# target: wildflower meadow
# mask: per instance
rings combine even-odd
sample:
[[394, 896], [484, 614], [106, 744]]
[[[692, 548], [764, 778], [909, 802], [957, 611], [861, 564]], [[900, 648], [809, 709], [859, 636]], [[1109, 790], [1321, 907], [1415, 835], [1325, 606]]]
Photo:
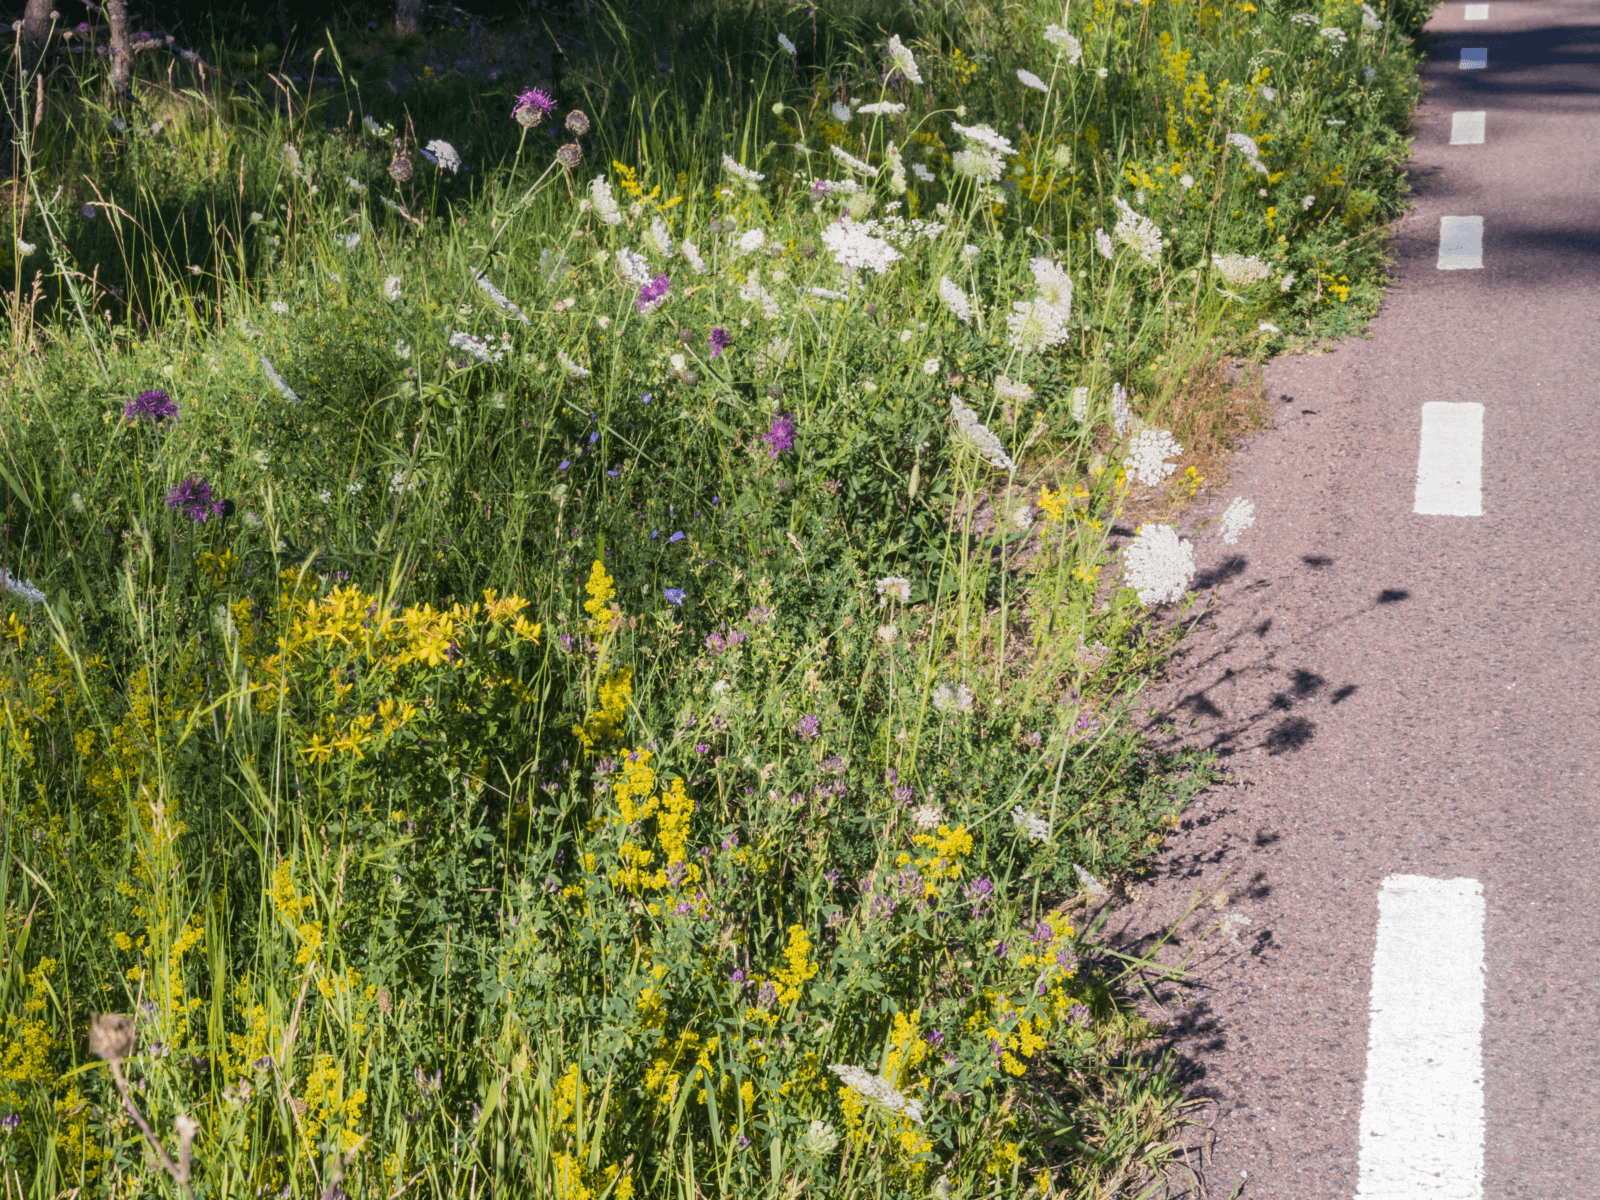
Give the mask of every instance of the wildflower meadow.
[[[5, 374], [0, 391], [0, 893], [0, 1162], [9, 1195], [244, 1197], [1132, 1197], [1175, 1186], [1202, 1121], [1142, 981], [1156, 968], [1096, 940], [1110, 889], [1136, 876], [1215, 769], [1201, 752], [1157, 753], [1133, 705], [1195, 614], [1195, 539], [1248, 540], [1254, 507], [1226, 490], [1226, 447], [1263, 416], [1259, 397], [1222, 366], [1357, 329], [1381, 296], [1386, 223], [1400, 210], [1422, 7], [1351, 3], [819, 3], [813, 8], [699, 3], [585, 8], [517, 35], [456, 26], [413, 37], [337, 23], [273, 68], [238, 47], [141, 41], [130, 95], [114, 92], [95, 15], [11, 56]], [[1226, 513], [1198, 526], [1187, 504], [1204, 494]]]

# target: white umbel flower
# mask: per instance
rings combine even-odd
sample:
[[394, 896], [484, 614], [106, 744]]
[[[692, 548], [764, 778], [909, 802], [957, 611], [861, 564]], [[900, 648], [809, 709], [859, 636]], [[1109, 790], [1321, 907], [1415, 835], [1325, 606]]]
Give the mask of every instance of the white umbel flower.
[[970, 448], [982, 459], [998, 469], [1014, 471], [1017, 465], [1004, 450], [997, 436], [979, 421], [975, 412], [963, 404], [958, 397], [952, 395], [950, 401], [956, 428], [956, 442]]
[[1017, 78], [1024, 86], [1048, 95], [1050, 90], [1049, 86], [1037, 75], [1020, 67], [1016, 72]]
[[1123, 464], [1133, 478], [1147, 486], [1156, 486], [1176, 470], [1176, 464], [1165, 461], [1181, 454], [1182, 448], [1167, 430], [1144, 429], [1136, 433], [1131, 441], [1128, 454]]
[[635, 287], [641, 287], [648, 283], [652, 277], [648, 261], [643, 256], [626, 247], [622, 247], [616, 251], [614, 258], [615, 265], [618, 275], [626, 282]]
[[848, 270], [869, 269], [880, 275], [886, 273], [892, 263], [904, 256], [885, 240], [871, 235], [867, 227], [846, 219], [831, 224], [823, 231], [822, 240], [838, 264]]
[[1039, 289], [1040, 298], [1060, 310], [1064, 318], [1070, 315], [1073, 296], [1073, 283], [1067, 272], [1055, 262], [1043, 255], [1030, 259], [1030, 270]]
[[673, 243], [669, 229], [664, 218], [658, 214], [653, 217], [647, 237], [650, 247], [661, 257], [668, 258], [672, 256], [674, 248]]
[[886, 101], [881, 101], [862, 105], [855, 111], [859, 114], [872, 115], [898, 115], [904, 113], [907, 109], [906, 104]]
[[695, 274], [702, 275], [707, 274], [707, 267], [699, 252], [696, 244], [685, 240], [679, 245], [683, 257]]
[[766, 244], [766, 236], [764, 230], [758, 228], [745, 231], [737, 240], [736, 245], [738, 252], [742, 255], [747, 255], [761, 249]]
[[1073, 65], [1077, 65], [1081, 61], [1082, 55], [1081, 45], [1077, 39], [1063, 28], [1054, 24], [1050, 24], [1046, 28], [1043, 35], [1046, 41], [1061, 48], [1065, 51], [1068, 62]]
[[964, 324], [970, 323], [972, 312], [972, 304], [964, 290], [947, 276], [942, 276], [939, 285], [939, 296], [951, 314]]
[[1115, 197], [1114, 201], [1122, 214], [1114, 229], [1115, 237], [1137, 252], [1145, 263], [1153, 263], [1162, 251], [1162, 234], [1156, 223], [1134, 211], [1121, 197]]
[[1004, 164], [1000, 156], [988, 150], [980, 148], [966, 148], [957, 151], [952, 157], [951, 167], [958, 175], [978, 181], [992, 183], [999, 180], [1004, 170]]
[[562, 349], [557, 349], [557, 362], [570, 377], [583, 379], [591, 377], [592, 372], [575, 361]]
[[751, 271], [739, 291], [740, 298], [749, 303], [761, 306], [765, 319], [776, 319], [782, 315], [782, 310], [776, 299], [761, 283], [758, 271]]
[[7, 568], [0, 567], [0, 590], [15, 596], [31, 604], [42, 604], [48, 599], [45, 592], [35, 586], [31, 580], [25, 580], [13, 575]]
[[766, 176], [740, 164], [728, 154], [724, 153], [723, 158], [723, 165], [725, 170], [736, 177], [748, 187], [754, 191]]
[[1071, 412], [1074, 419], [1079, 422], [1086, 422], [1088, 415], [1089, 388], [1085, 387], [1078, 387], [1073, 389], [1071, 396]]
[[462, 161], [459, 154], [451, 144], [440, 139], [436, 139], [429, 142], [424, 149], [436, 159], [438, 167], [442, 170], [448, 170], [453, 174], [458, 173], [462, 165]]
[[794, 42], [785, 34], [779, 32], [777, 39], [781, 49], [792, 57], [797, 56], [797, 48]]
[[1288, 272], [1280, 282], [1279, 287], [1280, 292], [1288, 292], [1292, 287], [1296, 278], [1295, 272]]
[[1096, 228], [1095, 233], [1096, 250], [1104, 258], [1110, 261], [1114, 256], [1114, 244], [1110, 236], [1101, 228]]
[[1192, 543], [1180, 538], [1171, 526], [1163, 524], [1149, 524], [1141, 527], [1133, 540], [1123, 552], [1124, 577], [1128, 585], [1135, 589], [1142, 605], [1148, 605], [1177, 602], [1184, 595], [1195, 572], [1195, 566]]
[[1060, 309], [1043, 298], [1037, 298], [1031, 301], [1020, 301], [1012, 303], [1012, 310], [1007, 316], [1010, 346], [1023, 352], [1040, 352], [1069, 341], [1070, 331], [1067, 326], [1067, 315]]
[[1363, 12], [1362, 19], [1363, 28], [1373, 31], [1382, 30], [1384, 24], [1370, 4], [1364, 3], [1361, 6]]
[[902, 155], [894, 143], [890, 141], [885, 154], [886, 162], [890, 169], [890, 188], [896, 195], [904, 195], [907, 189], [906, 170]]
[[1237, 544], [1240, 537], [1255, 521], [1255, 507], [1253, 502], [1242, 497], [1236, 497], [1221, 516], [1219, 533], [1224, 544], [1231, 545]]
[[509, 313], [524, 324], [532, 325], [525, 313], [490, 281], [482, 271], [474, 271], [474, 277], [479, 287], [497, 307]]
[[1025, 839], [1037, 843], [1044, 843], [1050, 841], [1050, 827], [1047, 820], [1029, 812], [1020, 806], [1015, 806], [1011, 814], [1014, 825]]
[[833, 155], [849, 169], [865, 176], [876, 176], [879, 170], [866, 162], [851, 155], [835, 143], [830, 148]]
[[1235, 254], [1219, 255], [1213, 253], [1212, 258], [1213, 267], [1228, 285], [1235, 288], [1246, 288], [1266, 280], [1271, 272], [1270, 266], [1258, 257]]
[[269, 380], [284, 399], [291, 402], [298, 403], [300, 399], [269, 360], [263, 355], [260, 360], [264, 370]]
[[620, 224], [623, 218], [606, 177], [602, 175], [596, 177], [589, 186], [590, 199], [595, 210], [605, 224], [614, 226]]
[[988, 125], [965, 126], [956, 122], [952, 122], [952, 128], [968, 140], [985, 147], [997, 154], [1007, 157], [1012, 156], [1017, 152], [1011, 142]]
[[921, 84], [923, 80], [911, 51], [902, 44], [897, 34], [890, 38], [887, 48], [887, 53], [893, 68], [901, 73], [912, 84]]
[[1035, 395], [1034, 389], [1026, 384], [1001, 375], [995, 379], [993, 386], [996, 393], [1007, 399], [1020, 403], [1026, 403], [1032, 400]]
[[1127, 400], [1127, 394], [1122, 384], [1118, 382], [1112, 385], [1112, 408], [1114, 428], [1118, 437], [1124, 436], [1131, 418], [1131, 413]]
[[831, 113], [835, 120], [843, 124], [848, 124], [853, 116], [852, 111], [848, 105], [838, 101], [833, 101], [830, 107]]
[[843, 1083], [861, 1099], [920, 1125], [925, 1122], [921, 1102], [908, 1099], [888, 1080], [861, 1067], [847, 1064], [833, 1064], [828, 1067]]
[[938, 805], [930, 801], [913, 810], [912, 817], [913, 823], [920, 829], [931, 832], [944, 822], [944, 814]]

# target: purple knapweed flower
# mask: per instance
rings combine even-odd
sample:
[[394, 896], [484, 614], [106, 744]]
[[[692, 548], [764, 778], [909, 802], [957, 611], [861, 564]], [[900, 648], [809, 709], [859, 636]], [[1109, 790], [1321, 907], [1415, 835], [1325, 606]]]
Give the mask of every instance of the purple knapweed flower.
[[769, 458], [774, 460], [793, 449], [795, 442], [795, 425], [791, 414], [774, 414], [771, 420], [769, 431], [762, 437], [768, 446]]
[[166, 494], [165, 503], [168, 508], [188, 517], [194, 524], [203, 524], [213, 518], [223, 514], [223, 504], [210, 484], [197, 478], [191, 477], [178, 484]]
[[641, 287], [636, 302], [636, 309], [641, 313], [652, 312], [664, 302], [670, 289], [670, 277], [665, 273], [656, 275]]
[[675, 606], [681, 606], [684, 602], [686, 593], [684, 588], [665, 588], [664, 593], [666, 600]]
[[511, 116], [527, 129], [536, 126], [543, 118], [550, 115], [556, 107], [555, 102], [549, 94], [538, 88], [530, 88], [519, 94], [516, 99]]
[[820, 721], [818, 717], [809, 714], [801, 717], [795, 728], [795, 733], [803, 740], [814, 740], [820, 736]]
[[125, 402], [124, 417], [129, 423], [143, 419], [159, 424], [176, 417], [179, 411], [179, 407], [166, 392], [159, 389], [148, 390]]
[[728, 330], [722, 326], [715, 326], [710, 332], [708, 339], [711, 358], [716, 358], [731, 344], [732, 338]]

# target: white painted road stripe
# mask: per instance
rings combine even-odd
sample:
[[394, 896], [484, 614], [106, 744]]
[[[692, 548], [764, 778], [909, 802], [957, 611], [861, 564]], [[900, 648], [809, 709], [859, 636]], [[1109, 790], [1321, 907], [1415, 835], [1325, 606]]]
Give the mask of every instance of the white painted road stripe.
[[1486, 111], [1456, 112], [1452, 114], [1452, 123], [1450, 145], [1466, 145], [1481, 144], [1485, 143], [1486, 121]]
[[1476, 403], [1427, 402], [1423, 406], [1414, 513], [1431, 515], [1482, 516], [1482, 457], [1483, 405]]
[[1481, 1200], [1483, 1195], [1484, 1111], [1481, 1041], [1484, 989], [1484, 901], [1479, 881], [1396, 875], [1384, 879], [1378, 896], [1379, 918], [1372, 976], [1368, 1058], [1361, 1117], [1357, 1200]]
[[1465, 5], [1465, 20], [1472, 21], [1487, 20], [1489, 8], [1488, 3], [1470, 3]]
[[1446, 216], [1441, 217], [1440, 238], [1437, 267], [1441, 270], [1482, 269], [1483, 218], [1479, 216]]
[[1469, 69], [1486, 69], [1487, 63], [1487, 48], [1463, 48], [1460, 53], [1459, 67], [1464, 70]]

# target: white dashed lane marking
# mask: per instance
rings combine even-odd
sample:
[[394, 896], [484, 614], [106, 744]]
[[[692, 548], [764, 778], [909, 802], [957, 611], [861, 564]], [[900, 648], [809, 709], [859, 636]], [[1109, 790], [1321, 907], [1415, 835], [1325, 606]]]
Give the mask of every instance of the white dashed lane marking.
[[1441, 217], [1440, 238], [1437, 268], [1443, 270], [1482, 269], [1483, 220], [1482, 216], [1455, 216], [1447, 215]]
[[1486, 124], [1486, 111], [1456, 112], [1452, 114], [1452, 120], [1450, 145], [1466, 145], [1483, 144], [1485, 140]]
[[1379, 916], [1372, 976], [1368, 1058], [1361, 1113], [1357, 1200], [1482, 1200], [1485, 1125], [1481, 1042], [1484, 992], [1484, 899], [1479, 881], [1396, 875], [1384, 879], [1378, 897]]
[[1464, 70], [1473, 69], [1486, 69], [1487, 63], [1487, 48], [1463, 48], [1460, 53], [1459, 67]]
[[1482, 473], [1483, 405], [1475, 403], [1428, 402], [1423, 405], [1414, 512], [1427, 515], [1482, 516]]
[[1485, 3], [1471, 3], [1465, 5], [1465, 14], [1464, 19], [1470, 21], [1482, 21], [1488, 19], [1489, 5]]

